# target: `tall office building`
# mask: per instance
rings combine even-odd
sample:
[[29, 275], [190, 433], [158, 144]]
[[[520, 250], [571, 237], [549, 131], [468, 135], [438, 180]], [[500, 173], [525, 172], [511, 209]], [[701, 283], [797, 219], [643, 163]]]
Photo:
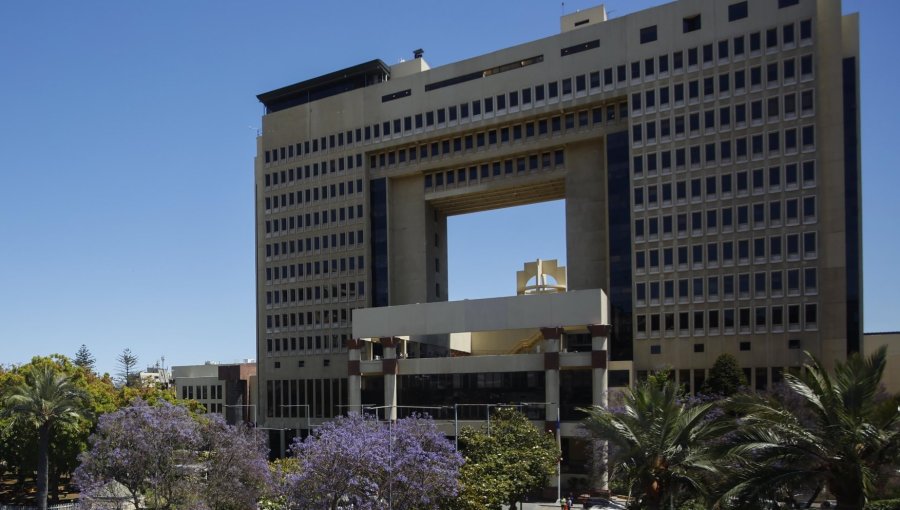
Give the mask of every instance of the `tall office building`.
[[[537, 385], [555, 378], [558, 395], [577, 371], [602, 368], [612, 387], [667, 365], [692, 391], [701, 388], [708, 369], [720, 353], [733, 353], [755, 386], [763, 389], [802, 363], [804, 350], [830, 364], [861, 348], [859, 37], [857, 15], [842, 15], [840, 0], [680, 1], [609, 20], [601, 7], [563, 16], [560, 34], [430, 69], [419, 51], [414, 59], [390, 66], [378, 59], [259, 95], [266, 109], [256, 162], [257, 261], [260, 420], [274, 428], [303, 428], [301, 417], [308, 411], [315, 422], [371, 400], [385, 406], [409, 401], [404, 362], [412, 374], [453, 373], [452, 365], [414, 364], [417, 359], [471, 357], [476, 341], [459, 345], [451, 339], [414, 342], [397, 357], [397, 343], [391, 339], [358, 344], [350, 328], [354, 309], [447, 301], [447, 216], [550, 200], [565, 199], [568, 291], [602, 290], [608, 298], [608, 323], [590, 325], [574, 318], [561, 334], [599, 353], [594, 359], [547, 361], [535, 370], [501, 357], [479, 372], [538, 372]], [[592, 326], [612, 326], [603, 333], [603, 347], [591, 346]], [[372, 371], [370, 364], [390, 354], [400, 361]], [[502, 383], [486, 376], [473, 382], [473, 390]], [[558, 340], [559, 329], [543, 333], [545, 341]], [[485, 393], [483, 398], [503, 399], [503, 391]], [[436, 400], [441, 386], [427, 387]]]

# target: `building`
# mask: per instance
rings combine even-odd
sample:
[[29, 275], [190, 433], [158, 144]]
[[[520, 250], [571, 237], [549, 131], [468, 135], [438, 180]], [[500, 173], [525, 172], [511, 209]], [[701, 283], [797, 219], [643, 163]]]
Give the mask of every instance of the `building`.
[[[431, 69], [418, 50], [414, 59], [390, 66], [377, 59], [257, 96], [266, 108], [256, 158], [258, 345], [261, 419], [271, 428], [302, 429], [304, 412], [316, 424], [353, 406], [405, 404], [414, 400], [405, 371], [426, 377], [466, 371], [479, 389], [518, 385], [522, 373], [538, 372], [541, 381], [571, 372], [584, 392], [602, 390], [592, 371], [602, 368], [604, 385], [625, 385], [667, 365], [692, 391], [700, 388], [714, 359], [721, 353], [735, 354], [755, 388], [765, 388], [802, 363], [807, 350], [829, 365], [862, 347], [858, 16], [842, 15], [840, 0], [762, 0], [706, 2], [683, 0], [609, 20], [602, 6], [562, 17], [560, 34]], [[462, 305], [447, 303], [447, 217], [555, 199], [566, 199], [567, 291], [610, 307], [598, 316], [586, 313], [567, 324], [529, 322], [519, 338], [541, 335], [518, 362], [471, 355], [454, 335], [481, 322], [450, 321], [440, 328], [378, 328], [379, 316], [429, 314]], [[592, 352], [586, 357], [545, 356], [569, 344]], [[560, 395], [563, 430], [575, 419]], [[436, 385], [424, 400], [442, 400], [445, 386]], [[508, 304], [526, 299], [571, 299], [562, 295], [514, 297]], [[547, 403], [538, 419], [552, 421], [554, 407]], [[541, 348], [544, 361], [525, 360]], [[291, 438], [273, 431], [273, 443]], [[579, 399], [594, 402], [604, 397], [593, 394]], [[510, 402], [501, 390], [495, 400]]]
[[882, 382], [889, 393], [896, 394], [900, 393], [900, 362], [900, 332], [895, 331], [893, 332], [879, 332], [865, 333], [862, 352], [865, 356], [869, 356], [875, 352], [880, 347], [885, 346], [887, 351], [887, 366], [883, 376]]
[[234, 424], [240, 422], [257, 423], [256, 389], [257, 369], [256, 364], [250, 359], [242, 363], [230, 364], [220, 364], [208, 362], [202, 365], [176, 366], [171, 368], [176, 396], [182, 399], [196, 400], [205, 407], [208, 413], [222, 414], [227, 423]]

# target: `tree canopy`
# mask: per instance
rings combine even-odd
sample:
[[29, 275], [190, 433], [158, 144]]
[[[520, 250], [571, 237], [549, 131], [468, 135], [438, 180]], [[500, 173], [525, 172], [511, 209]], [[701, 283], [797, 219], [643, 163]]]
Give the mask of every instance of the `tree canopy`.
[[286, 492], [293, 508], [316, 510], [324, 508], [333, 510], [342, 509], [376, 510], [390, 506], [396, 509], [417, 509], [440, 508], [441, 503], [456, 494], [458, 469], [462, 462], [452, 445], [435, 427], [430, 419], [419, 416], [408, 417], [391, 424], [383, 424], [370, 417], [353, 414], [326, 423], [303, 441], [296, 439], [291, 448], [298, 461], [297, 472], [286, 476]]
[[453, 505], [460, 510], [489, 509], [498, 509], [503, 505], [512, 505], [523, 500], [526, 495], [545, 486], [548, 478], [556, 473], [560, 452], [557, 442], [553, 434], [537, 429], [524, 414], [511, 408], [499, 408], [492, 414], [490, 431], [465, 427], [459, 435], [459, 443], [466, 462], [460, 470], [461, 493]]
[[844, 363], [838, 363], [831, 375], [812, 357], [801, 375], [785, 374], [785, 381], [795, 397], [789, 402], [772, 396], [747, 393], [737, 394], [730, 399], [730, 408], [742, 418], [731, 435], [725, 463], [730, 466], [723, 501], [768, 497], [780, 491], [807, 489], [814, 495], [824, 487], [835, 497], [839, 509], [862, 510], [879, 481], [879, 474], [896, 469], [900, 455], [900, 411], [894, 399], [879, 398], [880, 384], [886, 365], [886, 349], [882, 348], [866, 359], [855, 353]]
[[597, 406], [583, 410], [589, 413], [583, 424], [593, 438], [609, 442], [610, 462], [613, 467], [613, 476], [624, 480], [636, 498], [640, 508], [659, 509], [672, 505], [679, 508], [687, 499], [706, 496], [708, 483], [707, 476], [717, 472], [713, 447], [727, 430], [721, 421], [709, 418], [715, 404], [705, 403], [691, 406], [679, 398], [680, 387], [670, 381], [662, 385], [644, 382], [624, 392], [622, 407], [613, 409]]

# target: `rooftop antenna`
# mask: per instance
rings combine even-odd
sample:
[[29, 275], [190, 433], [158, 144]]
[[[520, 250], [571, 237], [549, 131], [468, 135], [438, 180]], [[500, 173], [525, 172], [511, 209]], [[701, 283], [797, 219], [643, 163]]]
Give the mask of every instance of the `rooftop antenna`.
[[561, 2], [561, 15], [565, 15], [565, 1]]

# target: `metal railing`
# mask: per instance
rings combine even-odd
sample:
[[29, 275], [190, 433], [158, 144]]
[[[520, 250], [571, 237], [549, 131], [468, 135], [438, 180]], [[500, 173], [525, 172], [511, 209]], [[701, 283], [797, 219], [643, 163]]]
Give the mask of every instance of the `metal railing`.
[[[48, 510], [75, 510], [79, 508], [78, 503], [63, 503], [65, 504], [52, 505], [48, 505]], [[38, 510], [38, 507], [33, 506], [29, 506], [11, 505], [0, 504], [0, 510]]]

